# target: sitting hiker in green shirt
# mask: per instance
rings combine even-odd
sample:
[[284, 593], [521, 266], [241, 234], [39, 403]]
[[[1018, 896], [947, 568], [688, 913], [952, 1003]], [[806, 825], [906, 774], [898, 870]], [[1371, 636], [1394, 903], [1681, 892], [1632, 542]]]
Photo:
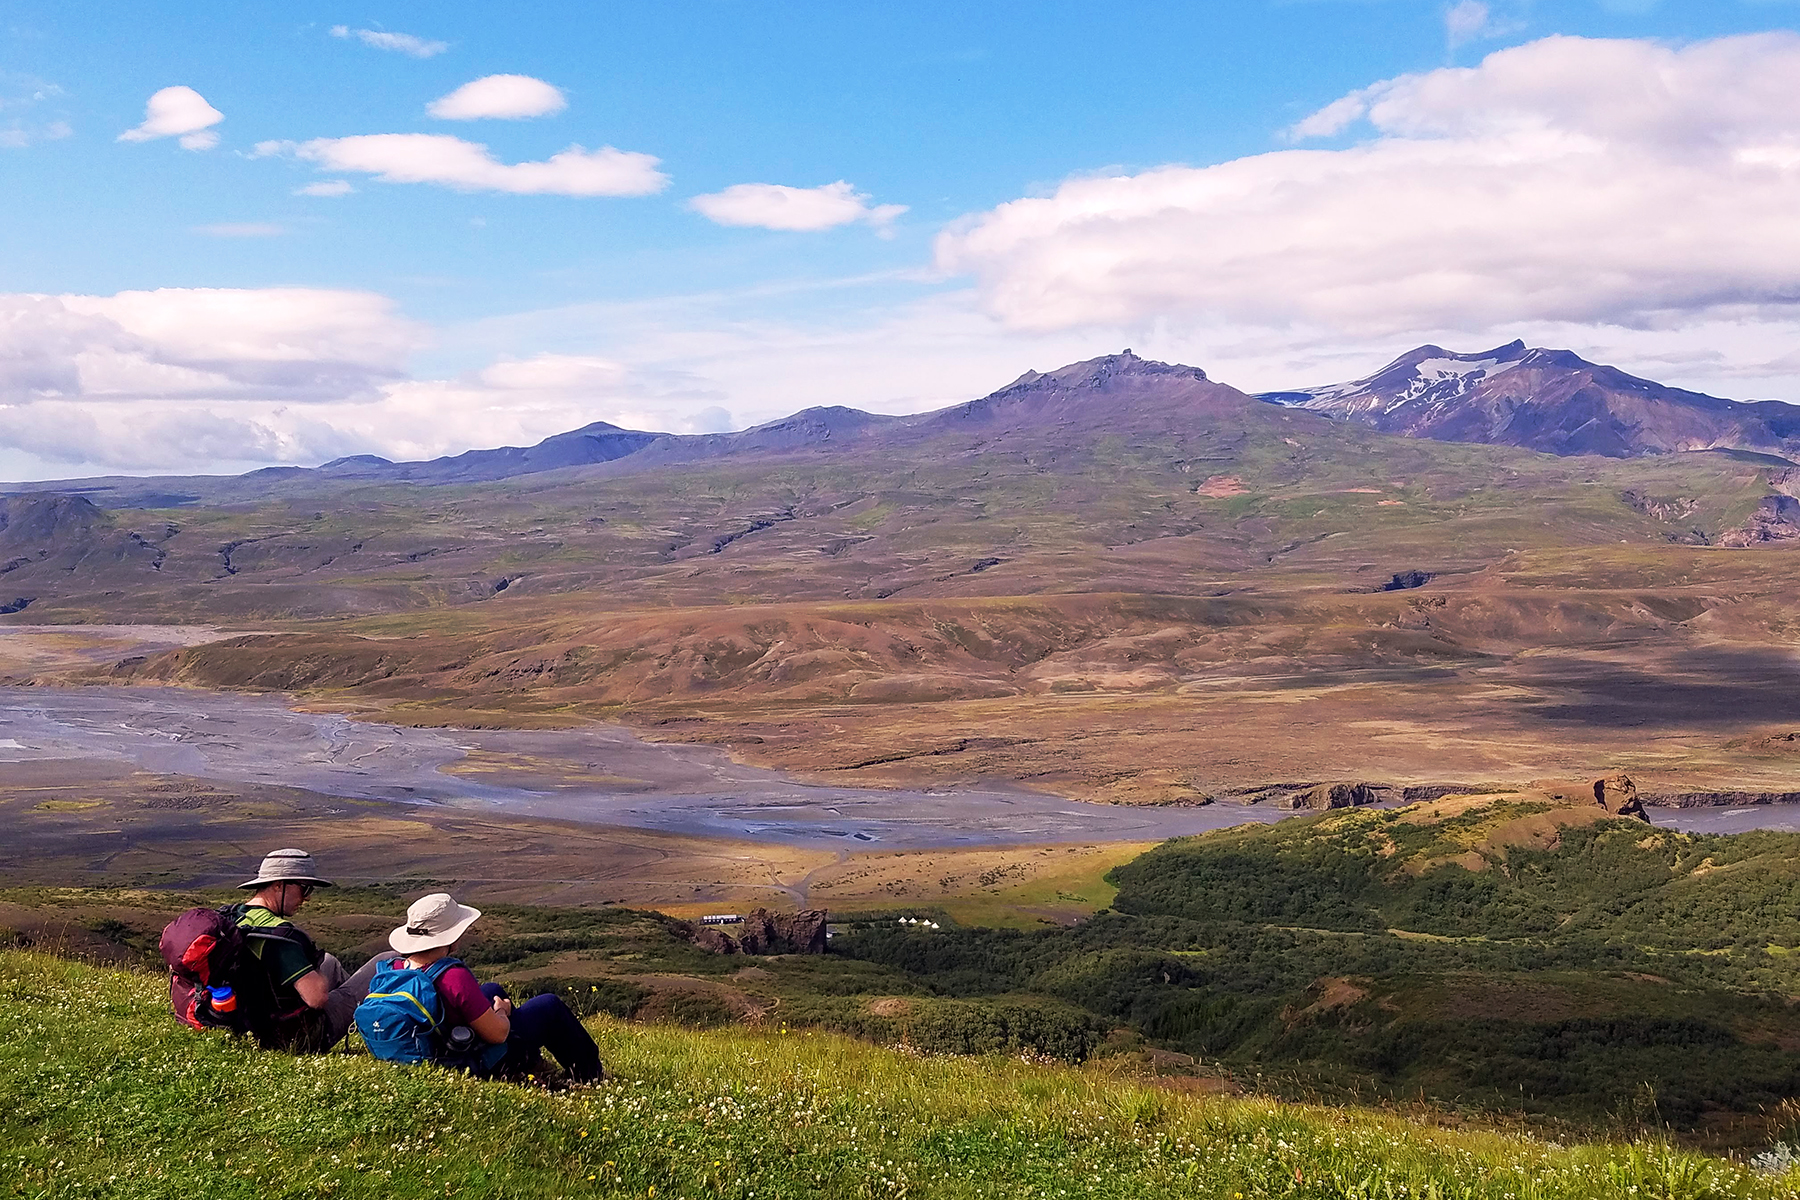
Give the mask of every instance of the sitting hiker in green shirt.
[[266, 856], [256, 877], [239, 886], [254, 891], [245, 903], [232, 907], [236, 923], [246, 933], [245, 950], [259, 962], [267, 983], [262, 995], [243, 997], [250, 1004], [268, 1009], [269, 1020], [258, 1022], [258, 1034], [266, 1046], [302, 1051], [327, 1051], [346, 1035], [356, 1006], [366, 995], [379, 961], [372, 959], [352, 975], [332, 954], [319, 952], [312, 940], [289, 920], [317, 887], [329, 887], [332, 883], [317, 876], [311, 856], [300, 849], [281, 849]]

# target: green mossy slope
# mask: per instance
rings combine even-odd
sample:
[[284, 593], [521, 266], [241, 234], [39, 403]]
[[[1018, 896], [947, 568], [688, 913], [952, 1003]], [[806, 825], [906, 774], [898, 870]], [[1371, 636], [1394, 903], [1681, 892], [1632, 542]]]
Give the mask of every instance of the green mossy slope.
[[1600, 807], [1519, 795], [1455, 798], [1397, 809], [1339, 812], [1173, 840], [1112, 871], [1116, 910], [1069, 928], [1036, 930], [948, 929], [930, 934], [884, 922], [834, 942], [835, 952], [860, 958], [934, 994], [967, 998], [1036, 994], [1132, 1028], [1159, 1047], [1205, 1058], [1215, 1068], [1292, 1076], [1302, 1096], [1418, 1098], [1489, 1112], [1521, 1112], [1591, 1130], [1665, 1124], [1696, 1143], [1745, 1147], [1767, 1145], [1800, 1097], [1800, 1048], [1792, 1039], [1800, 992], [1800, 835], [1766, 832], [1726, 836], [1689, 835], [1610, 817]]
[[829, 1036], [778, 1032], [695, 1032], [594, 1023], [615, 1078], [595, 1089], [557, 1095], [343, 1055], [299, 1060], [182, 1029], [164, 1011], [160, 979], [17, 951], [0, 955], [0, 1188], [16, 1196], [243, 1197], [605, 1196], [666, 1197], [1056, 1196], [1334, 1197], [1628, 1198], [1789, 1197], [1794, 1184], [1653, 1145], [1564, 1148], [1524, 1138], [1431, 1129], [1379, 1114], [1174, 1095], [1094, 1072], [996, 1058], [922, 1059]]

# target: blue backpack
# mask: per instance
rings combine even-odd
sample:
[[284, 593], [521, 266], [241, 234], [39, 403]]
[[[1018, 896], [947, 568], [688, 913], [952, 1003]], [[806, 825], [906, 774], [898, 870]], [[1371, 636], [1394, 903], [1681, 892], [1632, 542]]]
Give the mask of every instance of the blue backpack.
[[506, 1055], [505, 1043], [489, 1045], [476, 1038], [467, 1055], [450, 1054], [450, 1029], [446, 1027], [443, 1004], [436, 983], [447, 969], [461, 964], [459, 959], [446, 956], [421, 969], [406, 967], [399, 958], [378, 969], [372, 979], [368, 995], [355, 1009], [354, 1020], [371, 1055], [381, 1060], [414, 1065], [430, 1061], [477, 1070], [490, 1070]]

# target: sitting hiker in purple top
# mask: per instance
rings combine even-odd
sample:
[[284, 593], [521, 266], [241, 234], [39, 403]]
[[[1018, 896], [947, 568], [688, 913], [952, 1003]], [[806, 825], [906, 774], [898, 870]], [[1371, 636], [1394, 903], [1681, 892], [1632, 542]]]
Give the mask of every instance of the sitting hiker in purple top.
[[[477, 1073], [489, 1075], [519, 1075], [543, 1071], [541, 1053], [547, 1049], [574, 1083], [597, 1082], [603, 1074], [596, 1044], [561, 998], [552, 994], [540, 995], [514, 1006], [502, 985], [479, 983], [467, 966], [457, 963], [435, 975], [436, 992], [443, 1006], [442, 1027], [467, 1026], [484, 1044], [505, 1046], [505, 1056], [489, 1066], [480, 1055], [469, 1060]], [[435, 893], [416, 900], [408, 909], [406, 924], [390, 933], [390, 945], [404, 956], [390, 965], [422, 971], [453, 953], [457, 941], [481, 915], [478, 909], [457, 903], [448, 893]]]

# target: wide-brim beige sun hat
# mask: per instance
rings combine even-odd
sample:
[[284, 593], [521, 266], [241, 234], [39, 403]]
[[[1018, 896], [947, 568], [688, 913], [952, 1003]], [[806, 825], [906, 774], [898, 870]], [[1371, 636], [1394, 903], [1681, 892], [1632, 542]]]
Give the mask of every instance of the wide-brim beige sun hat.
[[408, 955], [451, 945], [482, 915], [478, 909], [458, 903], [447, 893], [433, 893], [420, 898], [408, 907], [406, 924], [393, 930], [389, 938], [390, 946], [397, 952]]
[[333, 886], [332, 882], [318, 876], [312, 856], [306, 851], [295, 848], [283, 848], [270, 853], [262, 860], [256, 877], [237, 886], [243, 889], [259, 888], [273, 883], [295, 883], [321, 887]]

